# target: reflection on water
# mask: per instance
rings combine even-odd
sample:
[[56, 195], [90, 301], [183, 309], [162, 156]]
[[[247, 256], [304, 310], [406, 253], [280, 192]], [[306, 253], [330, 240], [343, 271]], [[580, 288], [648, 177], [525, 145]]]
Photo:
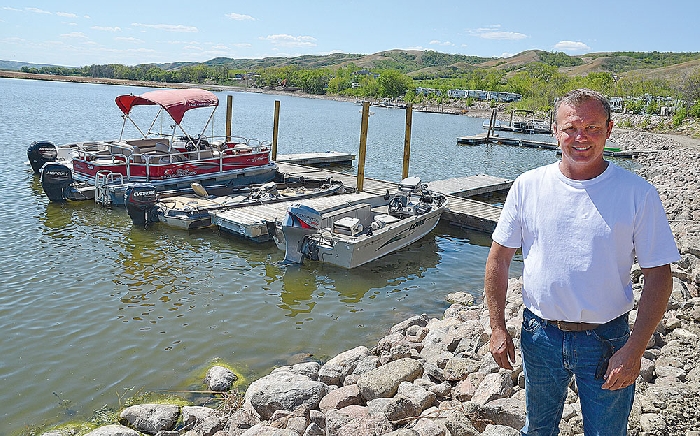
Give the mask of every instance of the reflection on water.
[[[143, 88], [55, 83], [0, 79], [5, 99], [0, 108], [1, 182], [5, 195], [0, 218], [5, 225], [0, 228], [0, 276], [4, 277], [0, 294], [0, 351], [1, 436], [35, 423], [65, 421], [67, 409], [76, 418], [89, 418], [91, 411], [106, 405], [116, 406], [115, 392], [189, 388], [193, 375], [217, 358], [237, 366], [249, 379], [306, 355], [321, 360], [361, 344], [372, 345], [394, 324], [419, 313], [440, 317], [447, 306], [445, 294], [461, 290], [480, 297], [489, 236], [441, 224], [423, 239], [399, 251], [352, 270], [311, 262], [301, 265], [283, 265], [284, 253], [271, 243], [257, 244], [211, 229], [184, 231], [158, 226], [148, 230], [134, 228], [123, 208], [108, 209], [89, 202], [50, 204], [26, 162], [26, 149], [33, 140], [44, 139], [57, 143], [117, 137], [122, 122], [113, 98], [120, 93], [143, 93]], [[270, 140], [274, 101], [281, 100], [280, 153], [334, 150], [357, 153], [360, 115], [354, 104], [302, 98], [234, 93], [234, 132], [239, 135]], [[557, 159], [551, 153], [498, 146], [458, 147], [456, 137], [481, 132], [481, 120], [435, 114], [414, 113], [410, 173], [427, 180], [484, 173], [511, 178], [519, 172]], [[370, 119], [366, 176], [396, 181], [400, 180], [405, 120], [403, 111], [378, 110]], [[224, 134], [223, 110], [214, 123], [219, 134]], [[519, 263], [515, 261], [512, 275], [518, 274]]]

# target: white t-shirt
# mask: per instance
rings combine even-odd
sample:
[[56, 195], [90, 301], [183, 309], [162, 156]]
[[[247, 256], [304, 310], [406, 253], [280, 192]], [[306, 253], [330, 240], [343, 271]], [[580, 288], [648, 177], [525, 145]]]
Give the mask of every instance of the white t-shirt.
[[633, 308], [633, 296], [630, 273], [635, 257], [642, 268], [656, 267], [678, 261], [680, 257], [661, 202], [656, 189], [642, 178], [611, 163], [600, 176], [589, 180], [572, 180], [562, 175], [557, 162], [524, 173], [516, 179], [508, 194], [501, 216], [492, 237], [495, 242], [510, 248], [522, 248], [524, 261], [523, 282], [523, 298], [525, 306], [543, 319], [579, 322], [606, 323]]

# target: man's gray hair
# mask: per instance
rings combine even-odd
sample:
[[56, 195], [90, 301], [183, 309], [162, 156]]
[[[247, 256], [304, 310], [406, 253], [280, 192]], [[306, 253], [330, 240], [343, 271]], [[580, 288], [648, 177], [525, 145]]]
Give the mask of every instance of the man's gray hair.
[[599, 102], [606, 113], [607, 121], [611, 121], [611, 113], [612, 113], [609, 101], [605, 96], [598, 92], [590, 89], [582, 88], [578, 89], [575, 89], [568, 92], [555, 102], [554, 113], [554, 123], [556, 123], [557, 116], [559, 109], [562, 104], [573, 106], [578, 106], [589, 100], [595, 100]]

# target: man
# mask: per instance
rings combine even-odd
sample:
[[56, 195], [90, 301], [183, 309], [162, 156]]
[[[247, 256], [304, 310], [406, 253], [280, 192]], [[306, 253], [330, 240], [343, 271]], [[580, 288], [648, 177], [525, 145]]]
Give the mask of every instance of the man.
[[[490, 352], [500, 367], [511, 369], [515, 358], [515, 350], [504, 316], [509, 267], [514, 253], [521, 247], [524, 265], [522, 294], [524, 305], [521, 345], [525, 382], [527, 418], [522, 435], [557, 435], [569, 381], [575, 377], [581, 407], [585, 435], [625, 435], [642, 356], [649, 340], [664, 313], [672, 288], [671, 263], [679, 260], [679, 254], [657, 191], [642, 178], [603, 159], [603, 151], [613, 125], [609, 103], [601, 94], [590, 90], [580, 89], [569, 92], [556, 103], [553, 131], [562, 151], [561, 161], [526, 172], [516, 179], [509, 193], [495, 231], [485, 270], [485, 292], [491, 324]], [[642, 269], [644, 282], [636, 320], [630, 334], [627, 314], [634, 306], [630, 273], [635, 257]]]

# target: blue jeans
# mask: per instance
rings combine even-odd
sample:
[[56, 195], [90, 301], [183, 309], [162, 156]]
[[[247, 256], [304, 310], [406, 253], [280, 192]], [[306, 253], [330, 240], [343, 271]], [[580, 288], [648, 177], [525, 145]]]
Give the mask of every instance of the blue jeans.
[[628, 418], [631, 411], [635, 386], [613, 391], [602, 389], [601, 367], [605, 371], [605, 357], [621, 348], [629, 337], [630, 330], [627, 316], [623, 315], [595, 329], [578, 332], [563, 331], [525, 309], [521, 334], [521, 345], [525, 383], [527, 416], [525, 425], [521, 431], [521, 435], [554, 436], [559, 434], [559, 426], [570, 380], [575, 376], [583, 419], [584, 432], [586, 436], [600, 435], [611, 436], [626, 435]]

